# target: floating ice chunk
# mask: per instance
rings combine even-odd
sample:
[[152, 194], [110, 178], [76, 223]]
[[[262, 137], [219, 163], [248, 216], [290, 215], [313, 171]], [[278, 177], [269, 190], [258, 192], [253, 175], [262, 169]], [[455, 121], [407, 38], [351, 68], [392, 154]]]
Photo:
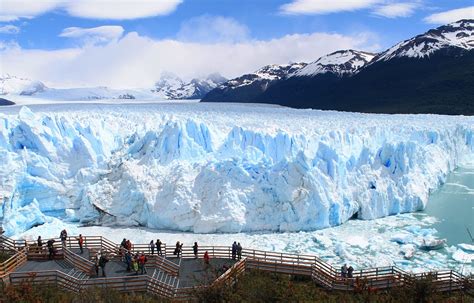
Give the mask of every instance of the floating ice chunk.
[[457, 262], [462, 263], [468, 264], [474, 261], [474, 253], [468, 253], [460, 249], [457, 249], [452, 255], [452, 259], [456, 260]]
[[413, 240], [413, 235], [408, 233], [395, 233], [390, 239], [390, 241], [395, 242], [399, 244], [404, 244], [411, 243]]
[[458, 244], [457, 246], [466, 252], [470, 253], [474, 253], [474, 245], [470, 244], [460, 243], [462, 244]]
[[364, 249], [368, 247], [369, 245], [369, 241], [365, 238], [361, 236], [355, 235], [353, 236], [351, 236], [344, 239], [347, 244], [351, 246], [358, 247]]

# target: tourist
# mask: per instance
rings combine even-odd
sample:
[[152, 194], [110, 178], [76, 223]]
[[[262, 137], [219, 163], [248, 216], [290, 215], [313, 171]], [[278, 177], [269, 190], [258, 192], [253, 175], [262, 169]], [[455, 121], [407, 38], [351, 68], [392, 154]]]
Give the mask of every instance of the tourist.
[[127, 272], [130, 272], [132, 263], [132, 256], [130, 252], [128, 251], [126, 251], [125, 256], [125, 262], [127, 266]]
[[80, 234], [78, 238], [77, 237], [79, 247], [80, 249], [80, 254], [83, 254], [83, 249], [84, 237], [83, 239], [82, 234]]
[[204, 263], [206, 266], [209, 265], [210, 261], [210, 257], [208, 253], [208, 251], [205, 251], [203, 259], [204, 259]]
[[135, 257], [133, 257], [132, 262], [132, 268], [134, 272], [135, 270], [135, 274], [138, 275], [138, 270], [139, 270], [137, 258]]
[[177, 241], [174, 252], [173, 254], [178, 256], [179, 258], [180, 243], [181, 242]]
[[162, 255], [162, 251], [161, 249], [162, 243], [159, 238], [158, 240], [157, 238], [156, 244], [157, 254]]
[[234, 243], [232, 245], [232, 259], [235, 260], [236, 258], [237, 248], [237, 244], [234, 240]]
[[37, 247], [37, 252], [41, 254], [42, 252], [43, 242], [41, 236], [38, 236], [37, 243], [38, 249]]
[[129, 251], [131, 252], [132, 250], [132, 244], [130, 240], [127, 240], [126, 243], [125, 248]]
[[179, 247], [178, 253], [178, 257], [182, 257], [183, 247], [184, 243], [181, 243]]
[[49, 255], [48, 257], [50, 261], [51, 260], [53, 259], [55, 254], [54, 245], [55, 240], [53, 239], [51, 239], [47, 241], [47, 244]]
[[151, 240], [149, 245], [150, 247], [151, 255], [154, 255], [155, 248], [155, 244], [153, 240]]
[[95, 264], [96, 277], [100, 276], [99, 275], [99, 261], [101, 257], [101, 252], [99, 249], [96, 254], [95, 259], [94, 266]]
[[349, 278], [353, 278], [353, 274], [354, 268], [352, 266], [349, 266], [348, 270], [347, 268], [347, 277]]
[[99, 259], [99, 265], [102, 270], [103, 276], [104, 277], [106, 277], [105, 268], [106, 264], [109, 260], [108, 259], [105, 255], [101, 255]]
[[196, 259], [198, 258], [198, 246], [197, 242], [194, 242], [193, 248], [193, 252]]
[[240, 241], [237, 245], [237, 250], [238, 260], [241, 260], [242, 254], [242, 247], [240, 243]]
[[64, 229], [63, 229], [60, 234], [60, 238], [63, 246], [66, 246], [67, 235], [67, 231]]
[[145, 265], [147, 261], [147, 258], [143, 252], [142, 252], [140, 256], [138, 258], [139, 267], [141, 271], [141, 274], [147, 273], [147, 271]]
[[127, 246], [127, 242], [125, 238], [124, 238], [121, 243], [120, 245], [119, 252], [120, 256], [121, 254], [122, 256], [127, 249], [126, 246]]
[[341, 277], [343, 278], [347, 278], [347, 273], [348, 269], [346, 264], [344, 264], [341, 268]]

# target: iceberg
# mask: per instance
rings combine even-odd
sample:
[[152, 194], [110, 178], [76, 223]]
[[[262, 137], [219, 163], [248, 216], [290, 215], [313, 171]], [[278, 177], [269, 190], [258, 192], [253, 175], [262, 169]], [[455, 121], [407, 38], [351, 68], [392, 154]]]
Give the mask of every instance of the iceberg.
[[286, 109], [281, 107], [234, 104], [191, 104], [162, 104], [98, 105], [90, 104], [23, 107], [16, 112], [11, 109], [0, 112], [0, 219], [8, 236], [32, 228], [17, 211], [30, 209], [36, 218], [49, 218], [108, 226], [137, 226], [200, 233], [274, 231], [278, 232], [309, 231], [339, 225], [353, 218], [368, 220], [396, 214], [422, 210], [426, 205], [429, 195], [445, 181], [447, 174], [463, 162], [472, 161], [474, 118], [430, 115], [381, 115]]

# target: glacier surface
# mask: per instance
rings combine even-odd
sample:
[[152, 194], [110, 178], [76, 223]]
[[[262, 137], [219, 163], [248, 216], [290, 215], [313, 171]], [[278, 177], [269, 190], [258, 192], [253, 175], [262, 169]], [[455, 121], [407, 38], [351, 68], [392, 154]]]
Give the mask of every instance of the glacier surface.
[[299, 110], [278, 107], [238, 104], [133, 104], [126, 105], [96, 104], [59, 105], [0, 108], [0, 217], [7, 235], [19, 234], [32, 227], [54, 219], [89, 224], [136, 226], [201, 233], [269, 231], [287, 232], [316, 230], [341, 224], [353, 217], [371, 219], [424, 209], [429, 194], [445, 181], [447, 174], [464, 161], [472, 161], [474, 119], [469, 117], [426, 115], [381, 115]]

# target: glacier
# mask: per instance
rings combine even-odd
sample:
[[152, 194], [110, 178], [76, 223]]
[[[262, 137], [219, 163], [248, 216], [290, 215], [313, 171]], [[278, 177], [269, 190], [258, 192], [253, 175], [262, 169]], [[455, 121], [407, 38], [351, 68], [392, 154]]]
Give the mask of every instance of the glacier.
[[460, 116], [416, 115], [380, 115], [292, 109], [264, 105], [187, 103], [183, 104], [88, 104], [60, 104], [0, 109], [0, 219], [7, 235], [17, 235], [35, 226], [57, 219], [87, 225], [122, 226], [141, 226], [158, 229], [203, 233], [229, 233], [263, 231], [291, 232], [316, 230], [342, 224], [353, 218], [368, 220], [396, 214], [422, 210], [426, 205], [429, 195], [445, 181], [447, 175], [461, 163], [473, 160], [473, 118]]

